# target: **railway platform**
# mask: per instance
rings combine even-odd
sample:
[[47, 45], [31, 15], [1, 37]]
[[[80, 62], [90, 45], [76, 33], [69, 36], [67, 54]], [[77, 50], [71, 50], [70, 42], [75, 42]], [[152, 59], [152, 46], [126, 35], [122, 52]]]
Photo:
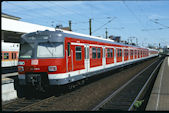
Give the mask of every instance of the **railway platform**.
[[155, 83], [151, 92], [150, 99], [149, 97], [148, 103], [146, 107], [146, 111], [161, 111], [165, 110], [165, 111], [167, 110], [168, 112], [169, 108], [169, 57], [165, 57], [165, 58], [162, 64], [156, 79]]
[[16, 76], [18, 75], [18, 72], [15, 72], [13, 73], [2, 74], [1, 76], [3, 81], [4, 77], [5, 78]]
[[12, 78], [10, 77], [16, 77], [18, 74], [18, 72], [14, 72], [14, 73], [1, 74], [1, 88], [2, 86], [1, 95], [2, 95], [1, 98], [3, 102], [6, 101], [13, 100], [11, 99], [16, 99], [17, 97], [17, 92], [14, 86], [15, 86], [15, 80]]
[[2, 96], [1, 97], [2, 101], [8, 101], [14, 99], [18, 98], [17, 97], [17, 93], [14, 87], [14, 80], [10, 78], [2, 78], [1, 81], [2, 92], [1, 93]]

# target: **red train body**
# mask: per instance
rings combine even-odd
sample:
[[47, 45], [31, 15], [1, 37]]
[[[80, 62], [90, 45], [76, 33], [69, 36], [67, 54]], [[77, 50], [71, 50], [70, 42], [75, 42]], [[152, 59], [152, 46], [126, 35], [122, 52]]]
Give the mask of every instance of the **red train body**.
[[136, 46], [129, 45], [117, 43], [109, 39], [105, 39], [97, 37], [90, 36], [72, 32], [60, 30], [54, 31], [43, 31], [31, 33], [22, 36], [18, 66], [19, 75], [18, 76], [20, 85], [44, 84], [53, 85], [62, 85], [77, 81], [97, 74], [103, 72], [126, 65], [158, 55], [158, 51], [156, 50], [149, 49]]

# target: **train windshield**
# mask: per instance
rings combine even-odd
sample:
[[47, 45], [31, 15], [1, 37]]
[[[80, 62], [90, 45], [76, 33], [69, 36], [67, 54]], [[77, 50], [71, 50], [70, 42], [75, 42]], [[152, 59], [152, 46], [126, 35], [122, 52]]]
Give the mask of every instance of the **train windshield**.
[[21, 44], [21, 45], [20, 49], [21, 48], [20, 52], [20, 56], [18, 57], [23, 58], [32, 58], [33, 51], [34, 47], [34, 44], [26, 43]]
[[49, 57], [63, 57], [63, 43], [59, 42], [49, 42], [51, 43], [47, 42], [42, 42], [44, 43], [39, 43], [37, 47], [37, 56], [38, 58]]

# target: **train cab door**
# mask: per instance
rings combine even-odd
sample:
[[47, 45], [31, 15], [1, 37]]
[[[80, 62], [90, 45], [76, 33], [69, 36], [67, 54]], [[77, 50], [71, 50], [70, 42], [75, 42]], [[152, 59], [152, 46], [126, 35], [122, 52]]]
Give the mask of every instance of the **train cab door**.
[[84, 60], [85, 68], [86, 72], [88, 72], [90, 67], [90, 62], [89, 57], [90, 59], [89, 54], [89, 45], [86, 44], [84, 47], [85, 53], [84, 52], [85, 56], [85, 62]]
[[73, 52], [71, 47], [71, 43], [69, 41], [67, 44], [67, 52], [66, 50], [67, 53], [66, 58], [67, 56], [66, 60], [67, 58], [66, 62], [67, 60], [67, 70], [68, 72], [73, 71], [73, 65], [72, 67], [73, 63]]

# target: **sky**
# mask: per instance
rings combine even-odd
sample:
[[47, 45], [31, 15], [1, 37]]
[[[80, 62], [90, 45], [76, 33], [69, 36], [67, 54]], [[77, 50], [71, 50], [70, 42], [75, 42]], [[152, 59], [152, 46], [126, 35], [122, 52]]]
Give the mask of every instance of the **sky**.
[[147, 46], [148, 44], [156, 46], [160, 45], [162, 46], [169, 45], [169, 1], [165, 0], [161, 1], [154, 0], [156, 1], [6, 1], [2, 2], [2, 12], [14, 16], [21, 17], [21, 21], [42, 25], [50, 27], [54, 27], [57, 25], [61, 25], [64, 27], [69, 27], [68, 21], [71, 20], [72, 24], [72, 31], [84, 34], [89, 34], [89, 19], [91, 19], [92, 25], [92, 36], [100, 36], [104, 38], [106, 37], [105, 31], [107, 27], [108, 36], [112, 35], [117, 36], [121, 36], [121, 40], [136, 42], [136, 37], [138, 41], [138, 45], [143, 46]]

